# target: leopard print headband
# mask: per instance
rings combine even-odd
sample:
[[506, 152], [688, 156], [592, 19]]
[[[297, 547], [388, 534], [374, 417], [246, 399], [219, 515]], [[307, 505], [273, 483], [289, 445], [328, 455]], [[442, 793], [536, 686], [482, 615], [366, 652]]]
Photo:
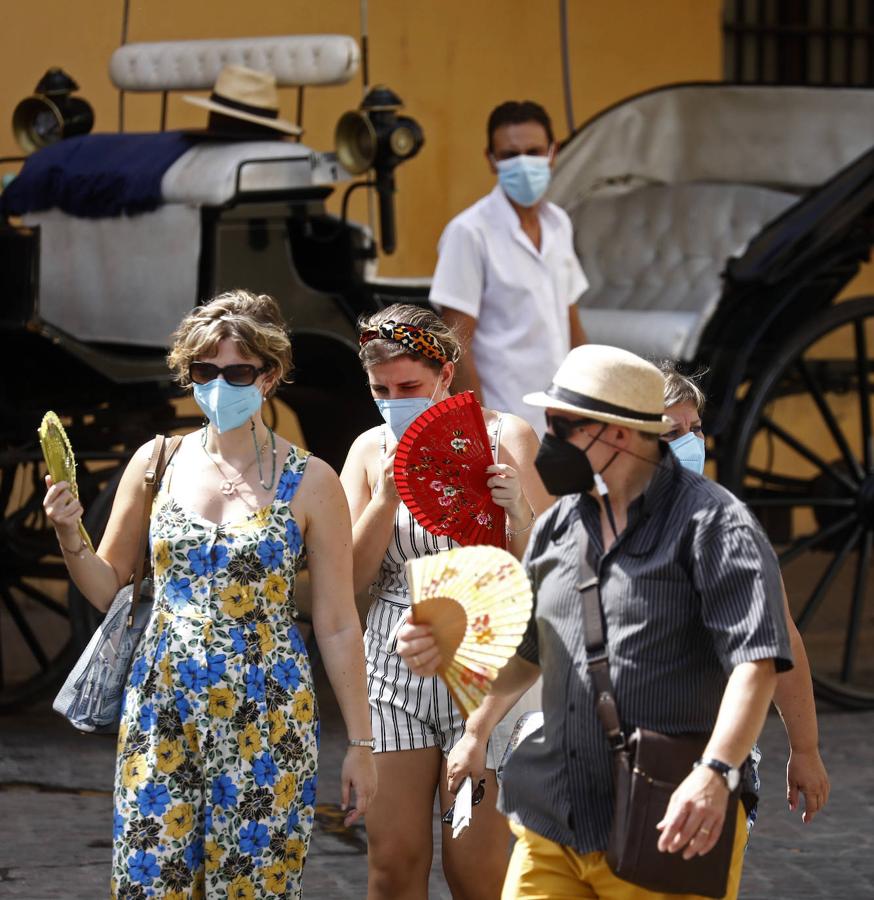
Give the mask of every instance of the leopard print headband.
[[361, 333], [359, 340], [361, 347], [373, 339], [389, 340], [400, 344], [408, 351], [443, 364], [448, 361], [447, 355], [433, 334], [425, 329], [412, 325], [391, 320], [387, 320], [375, 328], [366, 330]]

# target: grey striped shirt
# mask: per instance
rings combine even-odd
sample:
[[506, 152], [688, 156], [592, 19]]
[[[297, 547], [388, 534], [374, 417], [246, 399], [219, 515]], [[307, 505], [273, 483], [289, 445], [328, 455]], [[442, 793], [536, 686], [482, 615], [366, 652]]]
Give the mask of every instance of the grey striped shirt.
[[645, 492], [629, 507], [627, 527], [607, 553], [603, 552], [598, 505], [590, 495], [562, 497], [537, 523], [525, 559], [537, 603], [518, 655], [542, 667], [545, 724], [515, 751], [505, 771], [500, 808], [542, 836], [585, 853], [606, 849], [613, 812], [611, 759], [606, 738], [596, 716], [594, 691], [586, 670], [581, 601], [576, 586], [580, 577], [580, 541], [600, 584], [612, 678], [626, 734], [638, 726], [665, 733], [710, 733], [730, 671], [742, 662], [774, 657], [778, 672], [792, 667], [778, 564], [764, 532], [746, 506], [720, 486], [683, 468], [667, 453]]

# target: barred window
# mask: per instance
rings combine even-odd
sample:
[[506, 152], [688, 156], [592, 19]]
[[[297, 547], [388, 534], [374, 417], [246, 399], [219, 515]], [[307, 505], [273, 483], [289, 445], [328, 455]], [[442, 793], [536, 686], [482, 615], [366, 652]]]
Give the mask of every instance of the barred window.
[[726, 0], [723, 9], [724, 78], [729, 82], [754, 84], [837, 86], [874, 86], [874, 0]]

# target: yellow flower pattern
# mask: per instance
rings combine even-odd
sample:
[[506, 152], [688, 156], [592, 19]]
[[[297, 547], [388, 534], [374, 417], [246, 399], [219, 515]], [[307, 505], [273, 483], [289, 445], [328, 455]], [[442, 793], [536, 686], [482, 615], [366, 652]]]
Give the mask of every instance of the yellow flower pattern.
[[255, 607], [255, 599], [248, 585], [233, 584], [218, 593], [222, 600], [222, 611], [227, 614], [236, 618], [240, 618], [253, 611]]
[[309, 690], [303, 689], [297, 692], [294, 697], [294, 712], [295, 718], [302, 722], [310, 722], [314, 715], [313, 695]]
[[175, 806], [168, 811], [163, 817], [166, 833], [174, 838], [182, 838], [190, 832], [193, 824], [193, 807], [188, 803], [183, 803]]
[[[289, 507], [306, 469], [308, 454], [293, 447], [276, 475], [275, 501], [241, 521], [216, 525], [176, 502], [163, 485], [152, 509], [151, 541], [155, 591], [155, 611], [138, 645], [128, 681], [119, 732], [114, 805], [112, 895], [118, 897], [147, 895], [170, 900], [216, 898], [235, 900], [299, 899], [302, 870], [311, 832], [315, 806], [317, 709], [307, 651], [295, 624], [294, 581], [303, 554], [303, 539]], [[242, 869], [239, 860], [257, 860], [257, 865]]]

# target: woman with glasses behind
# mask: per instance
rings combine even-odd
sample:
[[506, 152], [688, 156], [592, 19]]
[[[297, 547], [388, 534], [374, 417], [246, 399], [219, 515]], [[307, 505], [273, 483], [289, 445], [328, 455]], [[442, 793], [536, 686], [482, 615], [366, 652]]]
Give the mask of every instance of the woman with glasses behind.
[[[297, 897], [314, 815], [319, 721], [306, 649], [295, 624], [294, 579], [305, 546], [311, 582], [313, 624], [327, 672], [345, 720], [350, 742], [340, 778], [347, 825], [364, 813], [376, 790], [361, 634], [352, 595], [352, 535], [348, 508], [337, 476], [327, 464], [275, 435], [262, 419], [262, 406], [291, 371], [291, 345], [275, 300], [238, 290], [223, 294], [189, 314], [180, 325], [167, 361], [182, 385], [190, 388], [208, 423], [184, 438], [165, 471], [151, 511], [150, 538], [155, 590], [154, 611], [133, 659], [120, 726], [116, 775], [112, 896]], [[105, 612], [119, 587], [129, 581], [136, 564], [138, 525], [143, 516], [143, 477], [153, 449], [151, 441], [136, 452], [121, 480], [106, 531], [95, 555], [83, 545], [77, 529], [83, 510], [66, 483], [48, 484], [44, 507], [54, 526], [72, 578], [91, 603]]]
[[[792, 669], [779, 675], [773, 699], [785, 726], [790, 748], [786, 771], [787, 800], [790, 812], [798, 808], [800, 794], [804, 799], [803, 821], [808, 824], [828, 801], [830, 789], [829, 779], [819, 752], [817, 719], [810, 669], [804, 643], [792, 617], [784, 587], [783, 602], [794, 662]], [[705, 407], [705, 397], [694, 378], [681, 374], [670, 360], [662, 360], [657, 363], [665, 378], [665, 413], [673, 422], [673, 427], [661, 436], [684, 467], [703, 475], [705, 459], [705, 441], [701, 418]], [[754, 791], [759, 791], [758, 765], [762, 756], [757, 744], [751, 750], [751, 772]], [[747, 827], [750, 832], [756, 820], [757, 809], [754, 805], [748, 814]]]

